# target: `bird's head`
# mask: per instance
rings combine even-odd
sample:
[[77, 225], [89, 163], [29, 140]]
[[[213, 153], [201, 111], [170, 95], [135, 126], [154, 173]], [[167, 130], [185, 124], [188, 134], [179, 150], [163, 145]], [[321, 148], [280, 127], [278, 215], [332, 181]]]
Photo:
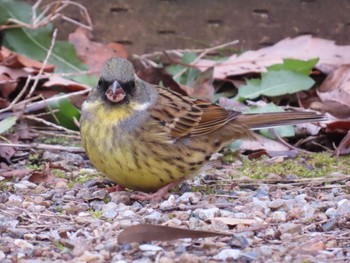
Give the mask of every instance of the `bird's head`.
[[113, 57], [104, 62], [102, 66], [101, 72], [101, 76], [96, 88], [97, 93], [101, 96], [103, 100], [108, 101], [113, 104], [124, 103], [128, 103], [135, 92], [135, 70], [132, 64], [126, 59], [117, 57]]

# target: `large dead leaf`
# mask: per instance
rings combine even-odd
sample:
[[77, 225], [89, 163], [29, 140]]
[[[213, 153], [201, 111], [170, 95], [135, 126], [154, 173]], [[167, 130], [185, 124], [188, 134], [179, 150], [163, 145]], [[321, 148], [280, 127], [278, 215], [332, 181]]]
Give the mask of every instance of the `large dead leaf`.
[[131, 226], [125, 229], [119, 234], [118, 239], [119, 243], [144, 242], [156, 241], [166, 241], [178, 239], [183, 238], [200, 238], [220, 236], [227, 236], [231, 234], [225, 233], [216, 232], [193, 230], [185, 229], [166, 226], [146, 224], [138, 224], [140, 225]]
[[109, 58], [117, 56], [127, 58], [127, 52], [125, 48], [121, 45], [117, 43], [111, 43], [107, 45], [101, 44], [103, 43], [94, 42], [90, 40], [90, 33], [86, 30], [82, 28], [77, 28], [77, 30], [69, 35], [69, 40], [74, 46], [76, 50], [78, 56], [84, 63], [88, 65], [90, 69], [94, 71], [98, 74], [103, 62]]
[[326, 111], [339, 118], [346, 118], [350, 117], [350, 64], [340, 66], [337, 70], [336, 68], [324, 81], [317, 92], [322, 103], [315, 103], [311, 104], [311, 108]]
[[313, 37], [309, 35], [305, 35], [294, 38], [287, 38], [282, 40], [271, 47], [267, 47], [254, 51], [247, 51], [240, 55], [234, 55], [230, 57], [225, 61], [220, 63], [210, 60], [201, 60], [194, 64], [201, 70], [204, 70], [211, 66], [215, 66], [214, 71], [214, 78], [226, 78], [227, 76], [240, 75], [254, 72], [258, 73], [265, 72], [267, 67], [275, 64], [279, 64], [283, 63], [283, 59], [289, 58], [303, 60], [308, 60], [314, 58], [319, 58], [316, 68], [325, 73], [330, 73], [331, 71], [344, 64], [349, 63], [350, 59], [350, 46], [340, 46], [335, 44], [335, 41], [318, 38]]

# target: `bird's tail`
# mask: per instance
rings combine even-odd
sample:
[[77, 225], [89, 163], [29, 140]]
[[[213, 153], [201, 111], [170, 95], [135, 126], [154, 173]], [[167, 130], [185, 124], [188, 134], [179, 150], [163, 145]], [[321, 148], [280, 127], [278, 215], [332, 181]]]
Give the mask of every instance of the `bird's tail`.
[[326, 116], [318, 114], [314, 112], [273, 112], [275, 113], [251, 114], [243, 114], [237, 117], [237, 120], [242, 123], [243, 123], [252, 130], [257, 130], [257, 129], [277, 127], [277, 126], [292, 125], [304, 123], [324, 121], [327, 120]]

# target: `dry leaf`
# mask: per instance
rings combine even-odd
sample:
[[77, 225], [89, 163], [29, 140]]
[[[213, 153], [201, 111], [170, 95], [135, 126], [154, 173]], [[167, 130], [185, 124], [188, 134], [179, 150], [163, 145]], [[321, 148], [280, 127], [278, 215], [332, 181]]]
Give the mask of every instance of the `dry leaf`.
[[279, 64], [283, 63], [283, 59], [288, 58], [304, 60], [308, 60], [314, 58], [319, 58], [316, 68], [325, 73], [329, 73], [343, 64], [349, 63], [350, 59], [350, 46], [340, 46], [335, 44], [335, 41], [312, 37], [311, 35], [306, 35], [293, 38], [287, 38], [282, 40], [271, 47], [267, 47], [254, 51], [247, 51], [240, 55], [234, 55], [230, 57], [225, 61], [221, 63], [209, 60], [201, 60], [194, 64], [201, 70], [205, 70], [209, 67], [215, 66], [214, 71], [214, 78], [218, 79], [225, 78], [228, 76], [239, 75], [255, 72], [258, 73], [265, 72], [267, 67], [275, 64]]
[[344, 155], [348, 155], [350, 152], [350, 129], [347, 134], [342, 140], [336, 150], [336, 154], [337, 156]]
[[151, 83], [155, 85], [164, 85], [162, 86], [167, 87], [170, 89], [183, 95], [188, 95], [186, 92], [173, 78], [164, 68], [159, 68], [149, 67], [151, 68], [147, 68], [137, 71], [137, 75], [143, 80], [147, 82]]
[[146, 224], [138, 224], [140, 225], [131, 226], [125, 229], [119, 234], [118, 239], [118, 243], [144, 242], [156, 241], [166, 241], [183, 238], [200, 238], [220, 236], [228, 236], [232, 235], [228, 233], [212, 232], [208, 231], [192, 230], [172, 227], [166, 226]]
[[107, 45], [101, 44], [103, 43], [94, 42], [90, 40], [90, 32], [82, 28], [77, 28], [77, 30], [69, 35], [69, 40], [74, 46], [76, 50], [78, 56], [83, 62], [89, 66], [90, 70], [96, 71], [98, 73], [104, 61], [112, 57], [116, 56], [126, 58], [127, 56], [127, 52], [123, 46], [116, 43], [112, 43]]
[[286, 151], [290, 150], [288, 147], [277, 141], [272, 140], [266, 137], [257, 134], [254, 136], [258, 139], [257, 140], [251, 141], [246, 141], [248, 140], [243, 141], [243, 142], [240, 147], [241, 150], [249, 150], [254, 151], [262, 149], [266, 149], [266, 151]]
[[312, 107], [318, 106], [324, 110], [339, 118], [343, 118], [350, 117], [350, 64], [346, 65], [342, 65], [331, 73], [324, 81], [317, 92], [322, 104], [318, 104], [312, 103], [311, 106]]

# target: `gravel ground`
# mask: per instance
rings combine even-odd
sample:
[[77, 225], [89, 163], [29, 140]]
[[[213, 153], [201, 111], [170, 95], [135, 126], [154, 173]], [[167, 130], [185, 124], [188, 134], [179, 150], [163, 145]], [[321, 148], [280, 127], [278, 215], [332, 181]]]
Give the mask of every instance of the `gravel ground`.
[[[42, 177], [34, 183], [33, 175], [7, 178], [0, 176], [0, 262], [148, 262], [342, 262], [350, 262], [350, 213], [349, 176], [335, 172], [322, 178], [314, 179], [300, 179], [296, 177], [287, 181], [279, 180], [262, 181], [243, 178], [235, 181], [227, 178], [231, 168], [227, 165], [224, 169], [213, 170], [190, 181], [184, 186], [172, 192], [168, 198], [157, 203], [135, 201], [130, 198], [130, 192], [121, 191], [109, 193], [101, 183], [102, 177], [92, 175], [97, 172], [79, 155], [44, 152], [42, 156], [43, 160], [67, 169], [63, 176], [59, 174]], [[118, 235], [124, 228], [141, 223], [164, 225], [189, 229], [196, 229], [230, 233], [230, 236], [195, 239], [188, 238], [170, 241], [118, 244]], [[83, 178], [88, 178], [83, 182], [78, 181]]]

